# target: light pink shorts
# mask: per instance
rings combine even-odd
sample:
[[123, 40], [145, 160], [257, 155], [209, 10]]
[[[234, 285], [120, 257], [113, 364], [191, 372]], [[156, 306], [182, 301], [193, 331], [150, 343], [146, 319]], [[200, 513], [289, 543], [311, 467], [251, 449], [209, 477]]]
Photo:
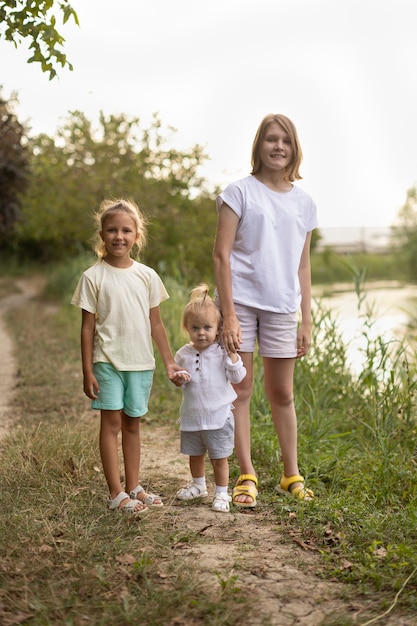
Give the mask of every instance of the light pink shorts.
[[239, 352], [254, 352], [256, 341], [258, 342], [258, 350], [260, 355], [264, 357], [279, 358], [295, 358], [297, 354], [297, 317], [296, 313], [285, 314], [272, 312], [246, 306], [235, 303], [235, 311], [241, 327], [242, 343]]

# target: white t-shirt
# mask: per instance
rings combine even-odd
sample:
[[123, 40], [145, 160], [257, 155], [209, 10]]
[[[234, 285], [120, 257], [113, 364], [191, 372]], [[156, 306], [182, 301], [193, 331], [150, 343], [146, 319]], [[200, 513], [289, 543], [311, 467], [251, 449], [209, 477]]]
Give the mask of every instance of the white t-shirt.
[[169, 296], [158, 274], [151, 268], [136, 261], [128, 268], [117, 268], [110, 265], [105, 260], [100, 260], [82, 274], [71, 301], [74, 305], [96, 315], [96, 322], [93, 355], [93, 362], [110, 362], [118, 371], [142, 371], [155, 369], [155, 363], [150, 322], [150, 309], [156, 307]]
[[318, 224], [316, 204], [308, 194], [294, 185], [289, 192], [275, 192], [252, 175], [250, 175], [229, 185], [217, 198], [218, 211], [224, 201], [240, 218], [233, 247], [230, 256], [233, 300], [237, 303], [278, 313], [294, 313], [299, 309], [301, 298], [298, 271], [302, 252], [308, 232], [312, 231]]

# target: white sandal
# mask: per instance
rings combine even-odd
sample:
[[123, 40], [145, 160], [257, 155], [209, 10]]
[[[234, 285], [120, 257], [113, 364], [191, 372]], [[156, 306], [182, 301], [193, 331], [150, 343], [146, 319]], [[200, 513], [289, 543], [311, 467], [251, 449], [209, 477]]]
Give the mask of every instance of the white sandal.
[[219, 512], [230, 512], [230, 503], [232, 499], [227, 493], [215, 493], [214, 496], [212, 506], [212, 510]]
[[[110, 510], [117, 510], [122, 513], [131, 515], [136, 516], [145, 513], [149, 511], [148, 507], [140, 501], [132, 499], [129, 496], [126, 492], [122, 491], [113, 499], [109, 498], [107, 501], [107, 505]], [[124, 505], [120, 506], [124, 499], [126, 501]], [[139, 509], [138, 505], [142, 505]]]
[[205, 487], [201, 488], [192, 481], [179, 490], [176, 495], [177, 499], [181, 500], [188, 501], [208, 496], [208, 493]]
[[[159, 495], [146, 493], [144, 489], [141, 485], [139, 485], [130, 492], [130, 498], [135, 501], [138, 501], [144, 504], [148, 507], [156, 508], [159, 507], [163, 507], [163, 503]], [[138, 498], [137, 495], [142, 493], [145, 494], [145, 498]]]

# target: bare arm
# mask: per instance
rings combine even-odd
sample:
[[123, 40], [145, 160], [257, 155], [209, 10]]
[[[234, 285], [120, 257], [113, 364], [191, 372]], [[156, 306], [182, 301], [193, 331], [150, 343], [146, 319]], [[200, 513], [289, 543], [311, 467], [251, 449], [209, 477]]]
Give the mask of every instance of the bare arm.
[[230, 353], [234, 353], [240, 348], [241, 340], [241, 332], [239, 323], [236, 316], [232, 291], [232, 280], [230, 262], [230, 254], [235, 240], [239, 219], [232, 209], [227, 205], [223, 203], [219, 211], [216, 237], [213, 252], [214, 275], [217, 288], [221, 302], [223, 321], [222, 328], [222, 336], [225, 348]]
[[151, 334], [160, 355], [167, 371], [168, 376], [170, 380], [174, 380], [176, 371], [177, 372], [183, 371], [183, 368], [175, 362], [170, 348], [166, 332], [160, 313], [160, 309], [159, 306], [150, 309], [150, 314]]
[[311, 314], [311, 275], [310, 254], [311, 232], [307, 234], [301, 258], [298, 272], [301, 292], [301, 323], [298, 330], [297, 337], [297, 357], [302, 357], [307, 353], [311, 345], [311, 329], [312, 325]]
[[82, 364], [84, 384], [84, 393], [91, 399], [97, 399], [99, 391], [99, 386], [92, 369], [93, 357], [93, 351], [95, 328], [95, 315], [83, 309], [82, 314], [81, 341]]

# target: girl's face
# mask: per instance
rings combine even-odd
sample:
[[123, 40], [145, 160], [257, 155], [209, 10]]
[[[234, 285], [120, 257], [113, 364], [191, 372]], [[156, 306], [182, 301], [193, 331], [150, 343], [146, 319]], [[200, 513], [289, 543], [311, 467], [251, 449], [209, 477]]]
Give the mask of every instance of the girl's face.
[[123, 211], [117, 211], [106, 218], [100, 235], [104, 243], [106, 250], [105, 259], [110, 264], [119, 267], [128, 267], [131, 263], [130, 253], [132, 248], [139, 238], [134, 219]]
[[292, 160], [294, 151], [292, 145], [291, 140], [289, 136], [281, 125], [274, 121], [268, 125], [259, 147], [259, 155], [261, 162], [261, 167], [273, 171], [284, 171], [288, 167]]
[[189, 334], [191, 342], [197, 350], [201, 351], [213, 344], [216, 340], [218, 334], [219, 326], [218, 317], [215, 310], [208, 308], [205, 311], [204, 307], [201, 312], [194, 313], [190, 314], [187, 323], [187, 330]]

